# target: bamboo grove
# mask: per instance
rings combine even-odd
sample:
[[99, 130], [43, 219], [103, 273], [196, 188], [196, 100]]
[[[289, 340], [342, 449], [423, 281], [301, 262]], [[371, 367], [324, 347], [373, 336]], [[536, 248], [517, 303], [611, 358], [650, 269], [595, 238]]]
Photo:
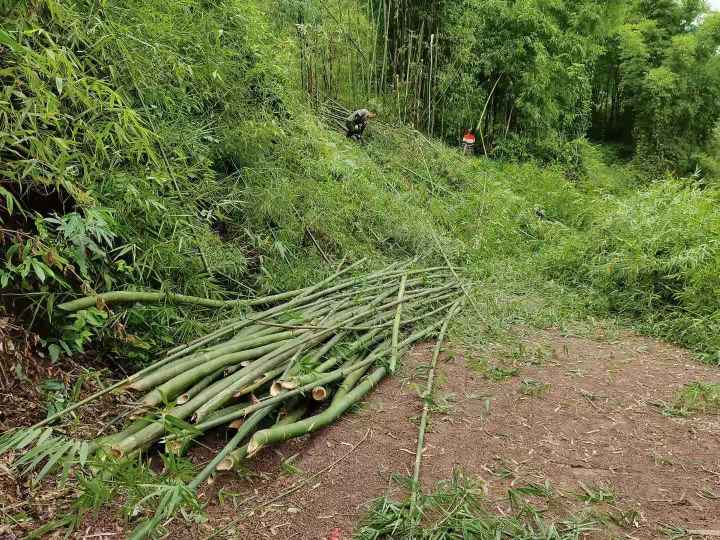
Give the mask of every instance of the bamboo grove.
[[[464, 301], [463, 288], [451, 267], [411, 269], [409, 263], [389, 265], [385, 270], [344, 277], [363, 261], [355, 262], [313, 286], [247, 302], [261, 308], [225, 321], [217, 330], [169, 351], [151, 365], [28, 428], [7, 432], [0, 440], [0, 453], [14, 453], [13, 467], [36, 484], [57, 468], [67, 477], [74, 466], [84, 467], [98, 459], [132, 459], [159, 445], [167, 454], [182, 455], [210, 430], [229, 433], [226, 444], [192, 481], [155, 495], [159, 498], [156, 514], [136, 530], [136, 538], [144, 537], [195, 497], [196, 489], [215, 472], [239, 469], [263, 448], [327, 427], [360, 400], [387, 375], [396, 371], [401, 353], [418, 341], [431, 338], [458, 310]], [[124, 429], [89, 440], [72, 440], [61, 435], [64, 417], [112, 392], [133, 395], [118, 418], [126, 422]], [[69, 312], [100, 302], [158, 301], [146, 293], [115, 292], [99, 297], [88, 297], [59, 306]], [[201, 302], [199, 298], [166, 296], [166, 301]]]
[[464, 128], [475, 130], [483, 154], [494, 158], [515, 157], [573, 162], [576, 142], [585, 138], [624, 145], [646, 169], [691, 172], [698, 167], [712, 176], [718, 167], [711, 155], [720, 117], [719, 40], [720, 15], [701, 0], [611, 2], [527, 0], [465, 0], [460, 2], [392, 0], [327, 0], [298, 7], [297, 15], [302, 85], [316, 104], [329, 97], [352, 108], [368, 103], [385, 117], [456, 143]]

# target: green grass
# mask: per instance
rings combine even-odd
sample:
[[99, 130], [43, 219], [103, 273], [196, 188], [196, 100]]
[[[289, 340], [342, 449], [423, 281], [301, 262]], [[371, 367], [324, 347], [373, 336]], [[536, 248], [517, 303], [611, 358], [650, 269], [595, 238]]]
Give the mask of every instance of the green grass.
[[544, 382], [529, 378], [522, 380], [519, 387], [519, 391], [522, 395], [530, 397], [539, 397], [543, 395], [549, 391], [552, 386], [548, 383], [544, 383]]
[[615, 502], [616, 496], [614, 491], [610, 487], [598, 485], [587, 485], [581, 482], [580, 485], [581, 491], [578, 495], [579, 498], [589, 504], [604, 503], [611, 503]]
[[[500, 538], [515, 538], [529, 540], [549, 539], [567, 540], [584, 538], [586, 534], [598, 530], [596, 521], [582, 516], [571, 516], [555, 521], [542, 518], [542, 511], [523, 501], [514, 514], [500, 515], [489, 510], [482, 487], [471, 479], [456, 470], [451, 480], [440, 482], [432, 494], [419, 496], [418, 507], [412, 511], [409, 502], [398, 502], [385, 497], [376, 500], [356, 531], [354, 537], [359, 540], [392, 539], [396, 540], [452, 538], [471, 538], [493, 540]], [[545, 497], [553, 497], [553, 492], [549, 485], [533, 485], [515, 488], [515, 496], [526, 495]]]
[[294, 461], [298, 458], [298, 454], [294, 455], [282, 460], [280, 467], [284, 473], [290, 476], [299, 475], [304, 474], [304, 471], [299, 466], [295, 465]]
[[685, 385], [676, 393], [674, 401], [664, 409], [664, 414], [671, 416], [690, 416], [696, 414], [720, 414], [720, 384], [714, 383], [706, 383], [697, 381]]
[[483, 375], [484, 378], [496, 382], [504, 381], [510, 379], [519, 375], [520, 369], [513, 366], [506, 366], [499, 364], [495, 365], [490, 363], [487, 358], [481, 358], [477, 359], [473, 359], [468, 362], [469, 367], [474, 370]]

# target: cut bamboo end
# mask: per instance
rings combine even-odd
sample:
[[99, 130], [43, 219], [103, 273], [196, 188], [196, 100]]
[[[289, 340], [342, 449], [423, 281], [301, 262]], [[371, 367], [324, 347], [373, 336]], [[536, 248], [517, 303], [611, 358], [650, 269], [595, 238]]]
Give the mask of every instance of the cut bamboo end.
[[270, 395], [274, 397], [278, 395], [282, 392], [284, 388], [283, 387], [280, 383], [276, 381], [277, 382], [273, 382], [270, 388]]
[[152, 397], [154, 396], [148, 395], [140, 402], [140, 406], [141, 405], [148, 408], [156, 406], [160, 404], [162, 400]]
[[240, 419], [236, 419], [230, 423], [228, 427], [232, 429], [240, 429], [244, 423], [244, 420]]
[[146, 407], [143, 407], [136, 410], [131, 414], [127, 417], [131, 420], [136, 420], [145, 417], [150, 411], [150, 409]]
[[231, 457], [225, 457], [216, 467], [216, 471], [220, 472], [223, 471], [228, 471], [234, 469], [235, 465], [235, 460]]
[[323, 387], [319, 386], [312, 389], [312, 396], [315, 401], [323, 401], [327, 399], [328, 395], [329, 395], [327, 390]]
[[187, 403], [190, 399], [190, 396], [187, 394], [182, 394], [177, 398], [176, 402], [179, 406], [180, 405]]
[[177, 455], [181, 455], [183, 448], [183, 443], [178, 440], [171, 440], [166, 442], [165, 447], [166, 451], [172, 454]]
[[253, 437], [248, 444], [247, 449], [247, 457], [252, 457], [256, 455], [262, 448], [263, 446], [259, 444]]
[[296, 389], [298, 386], [297, 382], [289, 380], [285, 380], [283, 381], [279, 381], [279, 383], [282, 387], [283, 389], [290, 390]]
[[123, 450], [117, 447], [110, 447], [109, 452], [111, 456], [117, 459], [121, 459], [124, 455], [124, 454]]

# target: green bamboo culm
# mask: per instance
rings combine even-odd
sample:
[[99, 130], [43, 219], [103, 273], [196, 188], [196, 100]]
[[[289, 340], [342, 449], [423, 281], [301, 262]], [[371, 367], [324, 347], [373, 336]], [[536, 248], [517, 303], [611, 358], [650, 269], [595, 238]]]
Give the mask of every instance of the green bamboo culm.
[[[164, 442], [166, 453], [182, 454], [211, 428], [236, 430], [225, 445], [191, 483], [176, 486], [161, 499], [154, 517], [136, 529], [134, 537], [146, 536], [196, 496], [197, 489], [215, 471], [237, 469], [263, 447], [328, 426], [396, 368], [401, 354], [415, 343], [434, 334], [443, 323], [435, 317], [452, 309], [463, 291], [447, 267], [415, 270], [405, 263], [391, 265], [383, 270], [336, 280], [343, 270], [314, 286], [271, 297], [277, 304], [268, 303], [263, 311], [229, 319], [221, 328], [185, 345], [175, 348], [146, 368], [48, 419], [49, 423], [114, 389], [142, 392], [134, 416], [144, 415], [119, 431], [90, 441], [73, 441], [53, 435], [53, 429], [37, 427], [7, 434], [0, 438], [0, 451], [13, 447], [28, 450], [22, 464], [28, 472], [38, 462], [42, 468], [40, 479], [59, 465], [66, 469], [80, 448], [83, 463], [91, 452], [107, 452], [119, 459], [135, 458], [159, 442]], [[328, 405], [315, 405], [322, 410], [307, 417], [312, 401], [328, 401]], [[269, 418], [282, 406], [288, 413], [272, 422]], [[48, 449], [48, 442], [56, 441], [58, 450]], [[423, 320], [429, 320], [422, 329], [413, 328]], [[187, 428], [176, 429], [185, 421]]]
[[457, 300], [450, 310], [441, 327], [432, 356], [428, 378], [425, 390], [422, 396], [424, 402], [422, 414], [419, 428], [413, 477], [413, 488], [411, 498], [411, 505], [410, 516], [417, 503], [417, 497], [419, 489], [419, 478], [422, 458], [424, 447], [424, 441], [428, 418], [431, 397], [432, 397], [436, 368], [438, 360], [449, 324], [452, 319], [463, 306], [463, 300]]
[[[219, 462], [216, 468], [217, 472], [237, 469], [241, 466], [248, 454], [247, 449], [249, 445], [246, 444], [241, 447], [234, 450], [227, 455], [223, 460]], [[291, 424], [301, 419], [307, 411], [308, 406], [306, 401], [303, 401], [291, 408], [287, 414], [278, 418], [276, 425], [279, 426]]]
[[381, 381], [388, 371], [386, 367], [379, 367], [374, 371], [362, 382], [342, 399], [335, 403], [319, 414], [291, 424], [278, 426], [256, 432], [248, 444], [248, 455], [252, 456], [265, 446], [280, 442], [312, 432], [328, 425], [338, 418], [355, 403], [361, 399], [376, 385]]
[[264, 297], [245, 299], [222, 300], [198, 297], [166, 292], [120, 291], [112, 291], [96, 295], [84, 297], [60, 304], [58, 308], [67, 312], [73, 312], [101, 305], [110, 305], [134, 303], [147, 304], [167, 303], [174, 304], [187, 304], [210, 308], [221, 308], [237, 306], [253, 306], [267, 304], [296, 297], [303, 293], [306, 288]]
[[394, 373], [397, 367], [398, 355], [398, 349], [399, 331], [402, 314], [402, 310], [406, 284], [407, 280], [407, 274], [402, 276], [398, 293], [398, 304], [394, 321], [392, 337], [392, 351], [390, 363], [390, 372]]

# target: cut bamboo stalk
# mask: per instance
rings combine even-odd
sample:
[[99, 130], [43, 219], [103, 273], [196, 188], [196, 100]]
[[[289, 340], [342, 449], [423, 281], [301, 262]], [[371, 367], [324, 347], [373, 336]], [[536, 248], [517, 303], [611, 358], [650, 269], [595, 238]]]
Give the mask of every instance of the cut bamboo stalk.
[[270, 303], [295, 297], [303, 293], [307, 289], [301, 289], [274, 295], [252, 299], [217, 300], [213, 299], [163, 292], [121, 291], [112, 291], [92, 296], [88, 296], [60, 304], [56, 307], [64, 311], [73, 312], [97, 306], [130, 303], [152, 304], [157, 303], [188, 304], [211, 308], [219, 308], [235, 306], [252, 306]]
[[253, 317], [244, 318], [233, 324], [228, 325], [206, 336], [197, 339], [184, 346], [172, 350], [165, 360], [169, 360], [181, 355], [187, 354], [207, 343], [231, 333], [239, 330], [254, 323], [258, 320], [277, 315], [298, 307], [307, 302], [321, 297], [331, 292], [333, 288], [323, 290], [322, 288], [350, 270], [364, 262], [367, 258], [363, 258], [339, 270], [327, 278], [308, 288], [305, 292], [285, 303], [274, 307], [257, 314]]
[[[339, 323], [325, 330], [305, 336], [268, 354], [262, 365], [274, 368], [279, 358], [283, 360], [288, 357], [289, 352], [291, 357], [295, 352], [296, 347], [301, 347], [308, 343], [317, 342], [327, 337], [330, 333], [343, 325], [360, 319], [375, 312], [375, 304], [380, 303], [385, 297], [391, 295], [391, 290], [380, 295], [366, 307], [342, 312], [332, 319]], [[229, 400], [238, 389], [248, 382], [249, 374], [242, 371], [226, 379], [228, 383], [227, 387], [196, 411], [195, 415], [196, 421], [200, 421], [208, 413], [220, 407]], [[437, 289], [444, 290], [444, 287], [430, 289], [417, 293], [413, 298], [428, 295]], [[398, 300], [381, 306], [377, 310], [397, 305]], [[400, 302], [404, 302], [407, 298], [403, 298]], [[276, 387], [276, 391], [282, 389]]]
[[328, 398], [329, 394], [328, 390], [323, 386], [318, 386], [313, 388], [311, 392], [312, 398], [316, 401], [324, 401]]
[[242, 388], [253, 381], [257, 376], [265, 370], [271, 370], [282, 365], [284, 371], [286, 362], [295, 355], [296, 349], [309, 342], [321, 340], [324, 336], [317, 334], [311, 334], [306, 337], [293, 340], [269, 352], [258, 360], [255, 365], [249, 366], [224, 379], [224, 387], [196, 411], [194, 418], [196, 422], [200, 421], [209, 413], [221, 407], [226, 403]]
[[452, 318], [462, 306], [462, 300], [458, 300], [450, 311], [448, 315], [443, 322], [433, 353], [426, 388], [422, 397], [424, 404], [419, 428], [413, 478], [413, 489], [411, 499], [411, 513], [417, 502], [417, 496], [419, 489], [419, 478], [424, 445], [424, 440], [429, 410], [431, 396], [432, 396], [435, 374], [437, 363], [442, 346], [448, 326]]
[[406, 285], [407, 275], [403, 275], [400, 283], [398, 295], [398, 303], [395, 316], [392, 335], [392, 352], [390, 362], [390, 374], [394, 373], [397, 367], [398, 353], [399, 331]]
[[233, 398], [238, 398], [251, 393], [269, 382], [279, 375], [284, 371], [284, 367], [281, 366], [262, 375], [263, 376], [256, 380], [251, 384], [238, 390], [233, 396]]
[[[241, 465], [243, 461], [247, 456], [247, 444], [229, 453], [218, 465], [216, 469], [218, 472], [238, 469]], [[284, 425], [293, 423], [301, 419], [305, 414], [307, 410], [307, 402], [300, 402], [297, 406], [293, 408], [285, 415], [279, 416], [276, 425]]]
[[176, 400], [177, 405], [181, 405], [187, 402], [195, 396], [201, 391], [217, 380], [220, 376], [224, 376], [226, 369], [224, 368], [219, 368], [216, 372], [209, 375], [202, 379], [181, 395]]
[[[321, 386], [328, 396], [332, 383], [359, 369], [358, 378], [382, 356], [392, 351], [386, 344], [377, 348], [378, 352], [360, 360], [353, 359], [346, 366], [327, 373], [320, 372], [307, 383], [292, 389], [280, 388], [280, 393], [263, 399], [253, 405], [232, 407], [231, 411], [217, 411], [240, 391], [259, 381], [258, 376], [281, 369], [287, 369], [290, 358], [299, 357], [298, 351], [309, 346], [308, 354], [314, 363], [333, 348], [325, 343], [336, 338], [342, 327], [369, 321], [383, 320], [397, 311], [397, 306], [405, 304], [410, 309], [446, 296], [457, 295], [457, 283], [408, 292], [407, 285], [409, 280], [406, 276], [404, 298], [388, 301], [382, 299], [394, 293], [390, 283], [381, 288], [365, 276], [334, 285], [322, 291], [312, 304], [305, 304], [304, 310], [317, 309], [318, 316], [327, 318], [327, 328], [316, 331], [297, 331], [294, 336], [279, 342], [252, 363], [202, 389], [188, 400], [170, 409], [166, 412], [182, 421], [195, 413], [198, 422], [195, 427], [201, 431], [245, 417], [249, 414], [283, 402]], [[119, 456], [124, 456], [159, 439], [166, 430], [163, 422], [156, 422], [112, 444], [112, 452]], [[224, 366], [212, 365], [215, 371], [204, 365], [208, 371], [185, 380], [182, 390], [186, 390]], [[376, 278], [384, 281], [409, 275], [414, 271], [394, 269]], [[363, 298], [363, 291], [375, 286], [379, 293], [365, 304], [353, 305]], [[398, 338], [398, 349], [403, 348], [426, 334], [431, 325], [400, 343]], [[384, 333], [374, 328], [358, 339], [370, 342], [381, 337]], [[356, 295], [348, 308], [338, 308], [338, 297], [347, 294]], [[330, 364], [329, 359], [322, 363], [324, 369], [330, 369], [338, 363], [337, 359]], [[234, 357], [233, 370], [243, 360]], [[178, 435], [171, 435], [166, 440], [183, 439]], [[269, 377], [264, 383], [281, 382]], [[216, 411], [211, 417], [198, 415], [198, 410], [207, 415]], [[212, 351], [222, 350], [222, 346], [212, 346]], [[242, 340], [252, 339], [253, 334], [247, 334]]]
[[[278, 396], [266, 398], [258, 403], [248, 407], [243, 411], [227, 415], [209, 422], [203, 422], [194, 426], [198, 430], [204, 431], [227, 423], [270, 405], [283, 401], [297, 395], [311, 390], [315, 386], [331, 383], [339, 379], [343, 378], [350, 373], [358, 369], [366, 368], [379, 358], [389, 353], [390, 349], [387, 347], [372, 357], [356, 363], [349, 367], [329, 372], [316, 379], [310, 383], [288, 391]], [[432, 324], [414, 333], [398, 345], [401, 350], [407, 347], [430, 334], [436, 328], [442, 324], [442, 321]]]
[[[152, 391], [143, 397], [142, 404], [146, 406], [156, 406], [167, 400], [172, 399], [199, 380], [221, 368], [244, 360], [260, 358], [283, 347], [283, 343], [287, 343], [289, 337], [303, 331], [287, 331], [284, 341], [278, 341], [262, 346], [223, 355], [196, 366], [178, 375], [158, 386]], [[236, 375], [251, 367], [250, 366], [232, 375]]]
[[194, 490], [208, 478], [216, 469], [219, 464], [239, 445], [242, 440], [248, 436], [267, 415], [271, 413], [275, 406], [272, 406], [256, 412], [244, 423], [228, 443], [210, 462], [188, 485], [189, 490]]
[[384, 367], [379, 367], [361, 383], [360, 383], [341, 400], [332, 405], [320, 414], [299, 421], [292, 424], [284, 425], [258, 431], [253, 435], [248, 444], [248, 456], [252, 456], [265, 446], [283, 441], [312, 432], [326, 426], [335, 420], [354, 404], [364, 397], [385, 375], [388, 370]]
[[214, 360], [240, 351], [251, 350], [291, 338], [298, 334], [297, 330], [282, 331], [278, 329], [271, 329], [271, 332], [262, 332], [260, 337], [253, 337], [230, 343], [222, 347], [218, 347], [211, 351], [198, 353], [187, 358], [180, 359], [128, 385], [129, 390], [145, 391], [158, 386], [171, 380], [177, 376], [186, 373], [195, 367], [207, 365]]

